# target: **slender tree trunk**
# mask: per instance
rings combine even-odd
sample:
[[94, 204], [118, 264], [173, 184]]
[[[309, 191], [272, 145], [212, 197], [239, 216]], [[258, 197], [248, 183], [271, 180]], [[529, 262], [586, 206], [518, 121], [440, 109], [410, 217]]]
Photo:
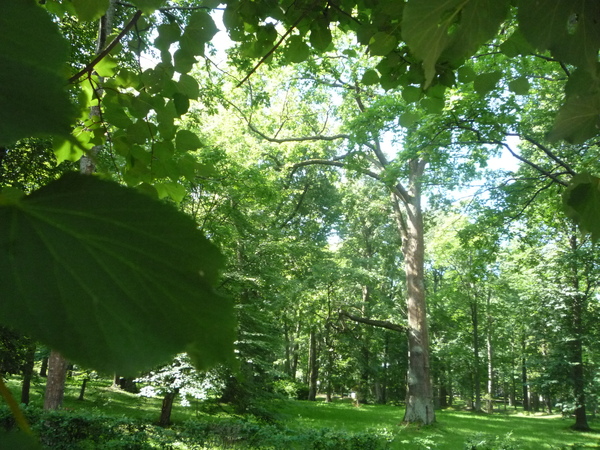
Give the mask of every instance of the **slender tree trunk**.
[[163, 399], [159, 421], [159, 426], [164, 427], [168, 427], [171, 423], [171, 417], [172, 409], [176, 395], [177, 395], [177, 391], [172, 392], [167, 392]]
[[473, 356], [474, 360], [473, 383], [473, 388], [475, 400], [473, 408], [476, 412], [481, 410], [481, 385], [479, 349], [478, 304], [476, 299], [470, 303], [473, 332]]
[[61, 354], [54, 350], [52, 350], [49, 357], [47, 382], [43, 408], [49, 410], [58, 409], [62, 404], [64, 392], [68, 362]]
[[42, 358], [39, 375], [42, 377], [46, 378], [47, 376], [48, 364], [49, 358], [50, 357], [46, 356]]
[[87, 384], [89, 380], [89, 378], [84, 378], [82, 382], [78, 399], [79, 401], [83, 401]]
[[419, 160], [412, 160], [410, 164], [410, 190], [412, 195], [403, 200], [406, 210], [406, 220], [398, 216], [399, 210], [398, 203], [394, 202], [397, 217], [401, 222], [403, 232], [403, 244], [402, 249], [404, 254], [407, 289], [408, 349], [408, 364], [406, 409], [404, 421], [410, 423], [432, 424], [435, 419], [429, 361], [429, 334], [428, 330], [424, 281], [424, 230], [421, 206], [421, 178], [426, 162]]
[[573, 393], [576, 401], [575, 416], [575, 423], [572, 428], [579, 431], [589, 431], [590, 428], [587, 421], [585, 399], [585, 381], [583, 357], [583, 335], [584, 331], [583, 318], [585, 306], [585, 296], [580, 292], [579, 271], [577, 254], [578, 252], [578, 243], [577, 236], [573, 235], [570, 240], [572, 254], [572, 282], [575, 294], [570, 300], [571, 338], [569, 345], [570, 346], [573, 388]]
[[487, 395], [487, 407], [486, 409], [488, 413], [493, 413], [494, 380], [494, 367], [493, 363], [494, 357], [492, 337], [493, 331], [493, 318], [490, 310], [491, 306], [491, 291], [488, 291], [486, 310], [487, 320], [487, 327], [486, 340], [487, 348], [488, 370]]
[[309, 378], [309, 388], [308, 401], [315, 401], [317, 393], [318, 372], [317, 345], [316, 332], [311, 329], [310, 336], [309, 361], [309, 368], [308, 372]]
[[29, 341], [27, 349], [26, 359], [22, 367], [22, 371], [23, 377], [21, 393], [21, 404], [28, 405], [30, 400], [30, 388], [34, 370], [36, 345], [33, 341]]
[[522, 392], [523, 398], [523, 411], [529, 411], [529, 394], [528, 383], [527, 370], [526, 361], [525, 357], [522, 358], [521, 371]]

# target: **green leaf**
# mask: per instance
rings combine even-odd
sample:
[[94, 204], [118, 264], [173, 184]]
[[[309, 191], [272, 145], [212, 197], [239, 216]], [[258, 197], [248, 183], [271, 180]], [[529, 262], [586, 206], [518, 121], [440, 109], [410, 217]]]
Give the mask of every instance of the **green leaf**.
[[180, 48], [193, 55], [203, 55], [205, 44], [211, 40], [218, 30], [212, 18], [207, 12], [201, 11], [197, 11], [192, 14], [180, 40]]
[[192, 69], [194, 64], [197, 62], [195, 58], [194, 54], [186, 50], [179, 48], [174, 54], [174, 69], [181, 74], [185, 74], [189, 73]]
[[99, 61], [94, 68], [98, 75], [102, 77], [111, 77], [114, 75], [118, 65], [117, 59], [109, 55], [107, 55]]
[[518, 95], [526, 95], [529, 93], [530, 85], [528, 78], [525, 76], [521, 76], [509, 82], [508, 85], [510, 91]]
[[379, 75], [377, 71], [373, 69], [370, 69], [366, 70], [361, 79], [361, 83], [365, 85], [373, 85], [379, 83]]
[[592, 241], [597, 241], [600, 236], [600, 178], [584, 173], [576, 176], [572, 179], [570, 184], [563, 194], [563, 203], [566, 214], [576, 222], [584, 232], [591, 233]]
[[177, 203], [181, 202], [187, 193], [186, 188], [180, 184], [173, 182], [165, 182], [163, 183], [156, 183], [155, 186], [157, 192], [160, 199], [169, 197], [170, 198]]
[[301, 36], [295, 35], [289, 38], [287, 47], [285, 51], [285, 54], [288, 60], [293, 63], [300, 63], [308, 59], [310, 54], [310, 50], [307, 44], [303, 40]]
[[69, 47], [46, 11], [30, 0], [18, 1], [0, 0], [0, 31], [0, 105], [0, 146], [10, 144], [21, 138], [44, 135], [60, 135], [67, 136], [70, 132], [70, 127], [75, 118], [75, 112], [65, 88]]
[[369, 49], [372, 55], [385, 56], [396, 48], [398, 44], [398, 41], [396, 37], [390, 34], [383, 32], [378, 32], [371, 37], [369, 43]]
[[190, 104], [189, 98], [185, 95], [180, 93], [175, 93], [173, 97], [174, 105], [178, 116], [180, 116], [184, 114], [188, 111]]
[[598, 135], [600, 128], [600, 93], [593, 95], [574, 95], [568, 96], [565, 102], [558, 112], [553, 128], [548, 137], [549, 140], [554, 141], [562, 139], [575, 144], [584, 142], [588, 139]]
[[202, 144], [198, 136], [194, 133], [188, 130], [179, 130], [176, 135], [175, 141], [175, 145], [178, 152], [183, 152], [196, 150], [202, 146]]
[[177, 88], [179, 92], [185, 95], [190, 99], [198, 99], [200, 92], [199, 85], [195, 78], [187, 74], [183, 74], [179, 76], [179, 80], [177, 83]]
[[324, 52], [331, 45], [332, 41], [332, 36], [331, 32], [329, 28], [329, 23], [323, 19], [319, 19], [312, 22], [310, 31], [310, 35], [309, 39], [312, 47], [319, 52]]
[[502, 77], [502, 73], [499, 71], [494, 71], [487, 73], [481, 74], [476, 77], [474, 81], [474, 90], [481, 96], [485, 95], [493, 90]]
[[131, 3], [133, 4], [145, 14], [148, 15], [152, 14], [156, 10], [162, 6], [165, 2], [165, 0], [132, 0]]
[[109, 6], [110, 2], [109, 0], [72, 0], [73, 5], [75, 9], [77, 16], [80, 21], [93, 21], [99, 18], [104, 15]]
[[93, 177], [70, 173], [14, 204], [0, 207], [0, 258], [1, 322], [41, 341], [82, 365], [104, 371], [131, 374], [163, 362], [172, 355], [188, 348], [201, 351], [199, 358], [202, 367], [226, 359], [232, 353], [233, 311], [231, 302], [215, 294], [212, 289], [223, 261], [219, 251], [202, 236], [193, 220], [169, 206], [130, 189]]
[[472, 67], [468, 66], [463, 66], [457, 70], [458, 78], [461, 83], [467, 83], [471, 82], [475, 80], [477, 76], [475, 71]]
[[505, 22], [509, 9], [510, 0], [470, 0], [460, 4], [460, 13], [457, 17], [457, 23], [451, 27], [450, 41], [447, 47], [443, 52], [442, 59], [457, 64], [477, 51], [479, 47], [495, 37], [501, 24]]
[[444, 99], [437, 98], [433, 97], [427, 97], [421, 100], [422, 105], [430, 114], [440, 114], [443, 110], [445, 103]]
[[169, 51], [171, 44], [175, 43], [179, 38], [181, 34], [180, 27], [175, 23], [166, 23], [158, 26], [157, 29], [158, 35], [154, 42], [155, 46], [162, 51]]
[[574, 65], [592, 67], [597, 64], [600, 45], [600, 9], [596, 0], [539, 0], [535, 1], [519, 1], [518, 14], [519, 27], [526, 39], [535, 47], [541, 50], [550, 50], [553, 56], [560, 60]]
[[402, 98], [408, 103], [413, 103], [417, 101], [421, 98], [422, 92], [422, 91], [419, 87], [413, 86], [407, 86], [402, 89]]
[[406, 128], [410, 128], [416, 124], [420, 117], [420, 115], [414, 112], [409, 111], [402, 114], [398, 117], [398, 121], [399, 125]]
[[409, 0], [404, 9], [402, 24], [402, 37], [415, 55], [422, 61], [425, 74], [425, 87], [429, 86], [435, 75], [435, 66], [438, 59], [449, 42], [448, 29], [454, 22], [464, 2], [460, 0]]
[[521, 55], [528, 55], [534, 53], [534, 49], [530, 43], [526, 40], [521, 31], [518, 28], [507, 40], [500, 45], [500, 49], [502, 53], [509, 57], [515, 57]]
[[84, 152], [82, 148], [74, 137], [71, 136], [66, 138], [61, 137], [57, 137], [53, 139], [53, 151], [57, 160], [58, 165], [59, 164], [64, 161], [77, 161], [83, 156]]
[[14, 450], [41, 450], [42, 446], [34, 436], [21, 431], [10, 431], [0, 430], [0, 448]]

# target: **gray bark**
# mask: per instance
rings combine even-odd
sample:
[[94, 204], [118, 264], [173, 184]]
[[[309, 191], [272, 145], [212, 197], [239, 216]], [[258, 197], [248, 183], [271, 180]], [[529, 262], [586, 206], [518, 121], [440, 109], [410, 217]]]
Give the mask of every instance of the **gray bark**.
[[58, 409], [62, 404], [64, 396], [64, 391], [68, 362], [61, 354], [54, 350], [52, 350], [49, 358], [46, 388], [43, 409], [50, 410]]

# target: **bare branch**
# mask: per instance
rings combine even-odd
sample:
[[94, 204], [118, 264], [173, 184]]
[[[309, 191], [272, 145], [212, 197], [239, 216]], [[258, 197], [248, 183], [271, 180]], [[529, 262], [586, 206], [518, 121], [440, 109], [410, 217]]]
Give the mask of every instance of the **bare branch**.
[[251, 130], [262, 138], [270, 142], [277, 143], [295, 142], [316, 141], [333, 141], [343, 139], [349, 139], [351, 135], [345, 134], [339, 134], [327, 136], [328, 135], [319, 135], [300, 137], [280, 138], [276, 138], [270, 137], [266, 135], [260, 131], [250, 123], [248, 121], [248, 125]]
[[343, 310], [339, 311], [339, 317], [344, 317], [356, 322], [374, 326], [383, 328], [403, 333], [407, 331], [407, 327], [405, 326], [396, 324], [386, 321], [371, 319], [366, 318], [353, 315]]
[[561, 166], [570, 174], [575, 177], [576, 173], [567, 163], [562, 160], [547, 147], [542, 144], [533, 138], [529, 136], [524, 135], [522, 136], [518, 136], [526, 140], [544, 152], [547, 156], [553, 160]]

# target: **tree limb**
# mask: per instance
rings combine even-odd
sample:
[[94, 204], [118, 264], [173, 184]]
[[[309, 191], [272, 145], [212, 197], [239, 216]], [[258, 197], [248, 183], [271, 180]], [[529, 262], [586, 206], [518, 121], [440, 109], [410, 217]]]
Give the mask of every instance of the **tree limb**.
[[396, 324], [386, 321], [371, 319], [366, 318], [353, 315], [346, 311], [342, 310], [338, 312], [340, 317], [344, 317], [356, 322], [387, 329], [403, 333], [407, 331], [407, 327], [405, 326]]
[[277, 143], [295, 142], [314, 141], [332, 141], [342, 139], [349, 139], [351, 135], [345, 134], [339, 134], [327, 136], [328, 135], [318, 135], [301, 137], [279, 138], [270, 137], [261, 132], [248, 121], [247, 121], [249, 129], [257, 134], [262, 138], [270, 142]]
[[68, 83], [71, 84], [76, 82], [84, 75], [92, 72], [94, 68], [103, 58], [107, 56], [110, 52], [121, 40], [131, 29], [136, 23], [142, 14], [142, 10], [137, 10], [131, 19], [119, 34], [115, 37], [111, 43], [107, 45], [105, 49], [98, 54], [94, 59], [81, 70], [71, 77], [69, 78]]

